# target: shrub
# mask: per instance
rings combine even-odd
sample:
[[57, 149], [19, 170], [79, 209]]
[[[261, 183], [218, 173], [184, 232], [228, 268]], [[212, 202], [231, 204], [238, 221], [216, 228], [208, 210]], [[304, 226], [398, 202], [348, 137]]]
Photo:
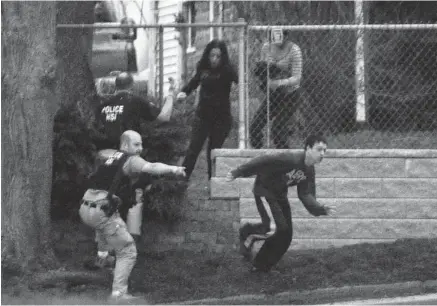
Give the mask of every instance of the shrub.
[[[56, 115], [54, 126], [52, 201], [51, 210], [52, 219], [76, 218], [80, 200], [86, 188], [87, 176], [91, 172], [96, 151], [96, 142], [99, 137], [99, 132], [95, 124], [91, 124], [86, 120], [88, 115], [81, 112], [78, 106], [85, 102], [95, 105], [100, 102], [94, 97], [88, 97], [86, 101], [82, 101], [76, 105], [68, 106], [62, 106]], [[183, 155], [189, 137], [190, 127], [189, 121], [194, 109], [192, 101], [188, 101], [184, 104], [176, 104], [174, 110], [171, 121], [167, 123], [147, 122], [142, 122], [142, 135], [145, 149], [141, 157], [152, 162], [161, 162], [175, 165]], [[169, 222], [177, 221], [183, 208], [183, 198], [186, 187], [186, 182], [168, 177], [154, 177], [150, 177], [151, 188], [145, 197], [144, 213], [158, 221]], [[154, 98], [149, 97], [153, 102]]]

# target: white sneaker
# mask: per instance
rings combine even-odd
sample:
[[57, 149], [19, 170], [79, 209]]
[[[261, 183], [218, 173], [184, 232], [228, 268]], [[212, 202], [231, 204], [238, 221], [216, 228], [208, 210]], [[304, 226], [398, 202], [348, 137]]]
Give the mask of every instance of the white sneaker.
[[114, 293], [113, 291], [110, 297], [110, 301], [115, 302], [128, 302], [137, 299], [137, 297], [127, 293], [122, 293], [118, 291], [115, 291]]

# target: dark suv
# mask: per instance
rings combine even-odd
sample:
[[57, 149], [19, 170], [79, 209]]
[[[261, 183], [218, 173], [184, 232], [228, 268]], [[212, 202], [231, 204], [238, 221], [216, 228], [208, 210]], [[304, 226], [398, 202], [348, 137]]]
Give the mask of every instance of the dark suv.
[[[93, 35], [93, 39], [91, 68], [99, 94], [106, 95], [114, 93], [115, 77], [118, 73], [127, 71], [132, 73], [134, 80], [134, 90], [136, 94], [147, 94], [147, 81], [142, 78], [139, 78], [137, 72], [136, 52], [134, 42], [137, 37], [137, 30], [132, 28], [95, 28]], [[112, 24], [116, 25], [125, 24], [135, 24], [134, 21], [127, 16], [123, 1], [111, 0], [98, 1], [95, 6], [95, 24]]]
[[[136, 38], [136, 29], [108, 28], [95, 28], [93, 35], [93, 39], [91, 69], [95, 78], [106, 77], [113, 71], [122, 71], [137, 72], [136, 55], [135, 48], [133, 43]], [[95, 24], [112, 24], [116, 25], [123, 24], [133, 24], [134, 22], [126, 16], [124, 5], [122, 1], [105, 0], [97, 2], [95, 6]]]

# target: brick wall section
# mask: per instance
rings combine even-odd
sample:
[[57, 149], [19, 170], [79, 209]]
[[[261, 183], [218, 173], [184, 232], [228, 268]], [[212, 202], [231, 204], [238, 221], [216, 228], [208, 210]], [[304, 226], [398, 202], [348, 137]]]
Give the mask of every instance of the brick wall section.
[[[437, 150], [329, 150], [327, 157], [316, 169], [317, 198], [321, 203], [336, 206], [338, 211], [334, 217], [314, 217], [308, 213], [297, 198], [296, 188], [290, 188], [289, 194], [293, 217], [294, 235], [293, 248], [322, 248], [364, 242], [385, 242], [403, 238], [426, 237], [437, 237]], [[214, 151], [213, 156], [215, 167], [215, 174], [211, 181], [211, 198], [233, 201], [239, 200], [241, 222], [253, 222], [259, 220], [251, 191], [254, 178], [241, 178], [232, 183], [226, 182], [224, 178], [228, 171], [258, 155], [276, 153], [281, 150], [243, 150], [222, 149]]]
[[182, 222], [176, 225], [170, 230], [164, 227], [159, 234], [155, 235], [152, 232], [156, 232], [155, 224], [145, 225], [150, 226], [151, 232], [145, 230], [146, 244], [150, 251], [163, 251], [175, 249], [175, 248], [201, 252], [224, 253], [228, 253], [235, 256], [238, 243], [238, 230], [240, 226], [239, 205], [239, 201], [230, 199], [210, 199], [207, 197], [202, 197], [198, 199], [192, 198], [188, 201]]

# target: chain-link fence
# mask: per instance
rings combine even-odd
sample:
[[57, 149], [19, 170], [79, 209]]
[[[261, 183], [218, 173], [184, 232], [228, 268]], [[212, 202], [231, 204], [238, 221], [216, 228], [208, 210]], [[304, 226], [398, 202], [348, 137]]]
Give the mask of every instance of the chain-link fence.
[[[370, 25], [360, 26], [282, 26], [287, 41], [281, 49], [275, 43], [271, 34], [272, 26], [249, 26], [248, 32], [246, 62], [247, 75], [246, 136], [250, 147], [267, 148], [301, 147], [306, 135], [317, 132], [325, 133], [332, 148], [437, 148], [437, 29], [437, 25]], [[361, 29], [363, 46], [357, 48], [358, 29]], [[299, 48], [302, 59], [301, 68], [299, 60]], [[299, 81], [300, 67], [302, 74]]]

